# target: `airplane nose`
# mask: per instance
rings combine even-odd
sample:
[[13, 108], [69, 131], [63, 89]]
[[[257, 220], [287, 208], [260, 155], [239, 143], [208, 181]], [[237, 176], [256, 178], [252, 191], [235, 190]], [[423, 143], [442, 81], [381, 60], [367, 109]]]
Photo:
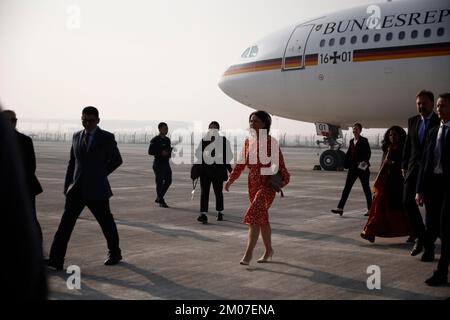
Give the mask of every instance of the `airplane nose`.
[[242, 95], [242, 89], [240, 85], [237, 83], [240, 81], [238, 81], [231, 76], [223, 75], [220, 79], [218, 83], [219, 88], [227, 95], [231, 98], [237, 100], [241, 100], [239, 99]]
[[[228, 70], [220, 79], [218, 85], [221, 90], [232, 99], [249, 107], [253, 107], [255, 103], [254, 96], [260, 97], [264, 95], [258, 92], [259, 83], [255, 81], [251, 74], [246, 73], [234, 74], [230, 74]], [[252, 81], [254, 83], [252, 86]]]

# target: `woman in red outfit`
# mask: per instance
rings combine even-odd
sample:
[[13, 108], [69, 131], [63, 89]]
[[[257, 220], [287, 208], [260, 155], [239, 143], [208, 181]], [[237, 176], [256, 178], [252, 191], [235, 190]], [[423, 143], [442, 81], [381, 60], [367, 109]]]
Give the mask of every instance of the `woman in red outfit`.
[[406, 137], [406, 132], [400, 126], [394, 126], [386, 131], [382, 145], [383, 153], [382, 164], [377, 177], [374, 183], [375, 195], [372, 205], [369, 212], [369, 217], [361, 235], [361, 237], [373, 243], [376, 236], [383, 237], [394, 237], [407, 236], [412, 234], [409, 223], [408, 217], [403, 208], [402, 202], [403, 186], [403, 178], [401, 170], [402, 151]]
[[284, 159], [278, 144], [276, 140], [269, 135], [271, 123], [271, 117], [266, 111], [256, 111], [250, 115], [249, 120], [251, 135], [245, 141], [240, 157], [225, 186], [225, 190], [228, 191], [231, 185], [240, 175], [245, 168], [249, 167], [248, 182], [248, 186], [250, 205], [245, 215], [243, 222], [249, 226], [247, 250], [239, 264], [247, 265], [249, 264], [260, 233], [261, 233], [265, 248], [265, 254], [256, 262], [267, 262], [272, 256], [274, 252], [272, 247], [271, 238], [271, 231], [269, 220], [268, 211], [275, 197], [276, 192], [268, 183], [269, 176], [277, 173], [279, 169], [281, 174], [283, 186], [288, 184], [290, 176], [285, 166]]

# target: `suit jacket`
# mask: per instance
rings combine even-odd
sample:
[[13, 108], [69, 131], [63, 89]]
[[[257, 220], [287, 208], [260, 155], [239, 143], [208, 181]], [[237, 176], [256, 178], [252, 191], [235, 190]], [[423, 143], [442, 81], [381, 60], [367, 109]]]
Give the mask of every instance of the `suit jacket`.
[[113, 195], [110, 186], [107, 176], [122, 164], [122, 159], [116, 143], [114, 135], [97, 127], [92, 139], [92, 143], [84, 154], [82, 151], [81, 146], [84, 129], [74, 134], [70, 154], [70, 158], [66, 174], [64, 192], [67, 196], [73, 190], [78, 189], [86, 200], [104, 200], [108, 199]]
[[[437, 137], [439, 129], [439, 126], [434, 126], [436, 127], [432, 128], [427, 137], [425, 147], [421, 161], [421, 164], [419, 168], [416, 190], [417, 193], [424, 193], [424, 191], [433, 191], [433, 181], [434, 159], [434, 151], [436, 144]], [[444, 181], [448, 182], [450, 178], [450, 135], [448, 132], [446, 138], [444, 145], [442, 159], [442, 167], [443, 171]], [[449, 191], [450, 189], [450, 185], [447, 183], [445, 183], [446, 190]]]
[[[418, 134], [418, 128], [421, 121], [421, 117], [419, 114], [408, 119], [408, 132], [404, 147], [402, 165], [402, 169], [407, 171], [405, 178], [405, 182], [409, 179], [416, 179], [417, 175], [419, 171], [419, 167], [423, 152], [423, 146], [420, 142]], [[432, 128], [439, 125], [439, 119], [437, 115], [433, 112], [432, 116], [429, 121], [426, 133], [426, 137]]]
[[344, 161], [344, 167], [351, 170], [357, 169], [359, 163], [363, 161], [367, 163], [369, 167], [370, 165], [371, 149], [367, 138], [360, 136], [358, 142], [355, 147], [354, 141], [354, 137], [350, 141], [350, 145], [346, 153]]
[[36, 168], [36, 161], [33, 143], [31, 138], [17, 131], [15, 131], [16, 138], [18, 143], [19, 151], [24, 169], [25, 181], [28, 189], [31, 196], [35, 196], [43, 192], [42, 187], [37, 178], [35, 174]]
[[20, 151], [15, 134], [10, 125], [4, 119], [2, 112], [0, 112], [0, 211], [1, 215], [0, 232], [0, 250], [5, 262], [0, 263], [0, 281], [2, 285], [3, 296], [11, 300], [32, 300], [36, 299], [43, 300], [47, 298], [46, 274], [43, 263], [42, 250], [39, 239], [37, 227], [33, 219], [32, 205], [28, 195], [24, 171], [21, 161]]
[[229, 162], [230, 162], [233, 157], [233, 155], [229, 141], [225, 137], [221, 136], [222, 140], [222, 150], [218, 150], [220, 145], [221, 144], [217, 144], [217, 147], [214, 147], [212, 156], [217, 159], [218, 163], [215, 162], [211, 164], [206, 163], [204, 156], [204, 152], [207, 147], [214, 141], [210, 140], [206, 140], [202, 139], [201, 143], [198, 147], [196, 151], [196, 156], [199, 161], [201, 158], [201, 165], [200, 176], [221, 177], [225, 182], [228, 178], [228, 172], [232, 172], [232, 168]]

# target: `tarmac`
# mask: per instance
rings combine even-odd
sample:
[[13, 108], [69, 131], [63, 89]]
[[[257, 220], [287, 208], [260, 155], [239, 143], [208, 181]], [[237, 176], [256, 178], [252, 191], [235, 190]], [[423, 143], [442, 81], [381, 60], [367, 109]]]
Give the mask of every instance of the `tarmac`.
[[[329, 211], [337, 206], [345, 180], [346, 172], [313, 171], [313, 166], [318, 163], [318, 153], [325, 149], [303, 148], [284, 148], [283, 152], [288, 170], [291, 174], [291, 182], [285, 189], [285, 198], [277, 196], [269, 212], [274, 252], [273, 261], [264, 265], [255, 262], [264, 252], [262, 238], [258, 242], [250, 266], [239, 265], [247, 243], [247, 226], [241, 222], [248, 205], [247, 176], [245, 172], [225, 196], [224, 221], [216, 221], [215, 198], [211, 189], [209, 223], [205, 225], [195, 221], [199, 213], [200, 185], [191, 201], [190, 165], [172, 165], [173, 183], [166, 196], [170, 208], [161, 208], [154, 203], [156, 197], [152, 160], [147, 154], [147, 145], [125, 145], [118, 145], [125, 163], [109, 177], [114, 195], [110, 203], [118, 228], [124, 261], [115, 266], [103, 266], [107, 251], [105, 239], [93, 215], [86, 208], [77, 222], [67, 252], [65, 266], [78, 265], [81, 272], [81, 289], [69, 289], [67, 281], [71, 275], [63, 271], [48, 270], [49, 298], [67, 300], [79, 299], [226, 300], [279, 300], [342, 299], [346, 300], [401, 299], [447, 299], [450, 295], [450, 286], [429, 287], [424, 282], [436, 267], [440, 245], [436, 249], [436, 260], [431, 263], [420, 262], [420, 256], [410, 257], [411, 244], [406, 243], [406, 238], [377, 238], [374, 244], [360, 238], [360, 233], [367, 220], [364, 196], [360, 184], [356, 181], [342, 217]], [[65, 198], [62, 192], [70, 147], [69, 143], [35, 142], [37, 161], [37, 175], [45, 191], [37, 199], [38, 218], [44, 232], [44, 255], [47, 255], [63, 211]], [[373, 150], [371, 182], [375, 179], [381, 157], [380, 150]], [[380, 286], [373, 288], [377, 282], [372, 281], [378, 274]]]

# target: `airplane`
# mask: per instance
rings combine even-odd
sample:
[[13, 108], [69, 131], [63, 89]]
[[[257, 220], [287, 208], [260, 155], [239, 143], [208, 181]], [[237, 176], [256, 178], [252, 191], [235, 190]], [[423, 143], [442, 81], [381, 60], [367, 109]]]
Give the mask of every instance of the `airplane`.
[[317, 134], [322, 136], [329, 148], [320, 155], [320, 165], [325, 170], [335, 170], [343, 166], [344, 153], [341, 149], [342, 128], [347, 128], [356, 122], [362, 123], [365, 128], [386, 128], [392, 125], [406, 126], [407, 119], [416, 113], [415, 94], [422, 89], [430, 90], [436, 94], [450, 92], [450, 0], [410, 0], [378, 3], [338, 11], [298, 23], [279, 30], [246, 48], [236, 62], [226, 69], [218, 84], [221, 90], [231, 98], [253, 109], [263, 109], [274, 115], [291, 119], [315, 123]]

